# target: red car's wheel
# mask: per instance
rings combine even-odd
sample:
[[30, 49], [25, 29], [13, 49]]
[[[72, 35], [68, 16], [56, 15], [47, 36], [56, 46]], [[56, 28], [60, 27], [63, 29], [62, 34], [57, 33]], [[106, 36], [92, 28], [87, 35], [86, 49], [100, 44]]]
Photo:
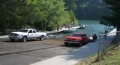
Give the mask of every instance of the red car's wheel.
[[65, 46], [68, 46], [68, 42], [64, 42]]
[[80, 48], [82, 45], [81, 41], [79, 44]]

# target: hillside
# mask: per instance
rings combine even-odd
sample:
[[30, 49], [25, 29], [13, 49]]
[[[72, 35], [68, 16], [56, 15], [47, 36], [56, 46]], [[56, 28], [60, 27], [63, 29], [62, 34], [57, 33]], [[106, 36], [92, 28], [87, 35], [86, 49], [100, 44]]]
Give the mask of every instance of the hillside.
[[108, 8], [107, 8], [105, 3], [103, 2], [101, 1], [103, 0], [77, 0], [79, 1], [75, 1], [77, 5], [77, 9], [74, 11], [77, 19], [86, 19], [95, 20], [99, 20], [100, 18], [100, 16], [101, 14], [108, 15], [109, 11]]

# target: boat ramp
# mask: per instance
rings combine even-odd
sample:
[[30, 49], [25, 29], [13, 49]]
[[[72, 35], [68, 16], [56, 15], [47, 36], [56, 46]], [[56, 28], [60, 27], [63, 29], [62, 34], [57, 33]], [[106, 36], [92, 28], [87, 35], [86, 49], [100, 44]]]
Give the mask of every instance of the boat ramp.
[[75, 29], [80, 29], [82, 27], [78, 26], [76, 26], [69, 28], [65, 28], [65, 27], [58, 30], [48, 31], [45, 32], [49, 35], [62, 32], [67, 32], [65, 31], [70, 32], [75, 32], [77, 30]]

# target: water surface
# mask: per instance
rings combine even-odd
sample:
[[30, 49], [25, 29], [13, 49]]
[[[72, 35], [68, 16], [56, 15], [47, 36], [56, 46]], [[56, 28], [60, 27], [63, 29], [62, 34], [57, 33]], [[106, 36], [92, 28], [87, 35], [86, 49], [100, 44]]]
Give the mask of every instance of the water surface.
[[[109, 33], [113, 28], [114, 27], [110, 27], [100, 24], [99, 25], [99, 20], [79, 20], [77, 25], [76, 23], [76, 27], [77, 26], [80, 24], [82, 24], [88, 26], [84, 29], [77, 29], [76, 33], [77, 32], [84, 33], [88, 35], [86, 36], [92, 36], [93, 34], [97, 34], [97, 36], [100, 34], [104, 33], [104, 30], [107, 30]], [[64, 39], [65, 37], [66, 36], [71, 34], [73, 33], [57, 33], [56, 36], [57, 36], [56, 39]]]

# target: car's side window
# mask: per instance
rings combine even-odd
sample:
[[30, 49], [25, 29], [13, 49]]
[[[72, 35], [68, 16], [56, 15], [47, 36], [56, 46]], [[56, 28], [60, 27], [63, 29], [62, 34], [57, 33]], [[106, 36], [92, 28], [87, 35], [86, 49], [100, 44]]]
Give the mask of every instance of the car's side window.
[[36, 33], [35, 29], [34, 31], [33, 29], [33, 33]]
[[32, 33], [32, 30], [30, 30], [29, 33]]

